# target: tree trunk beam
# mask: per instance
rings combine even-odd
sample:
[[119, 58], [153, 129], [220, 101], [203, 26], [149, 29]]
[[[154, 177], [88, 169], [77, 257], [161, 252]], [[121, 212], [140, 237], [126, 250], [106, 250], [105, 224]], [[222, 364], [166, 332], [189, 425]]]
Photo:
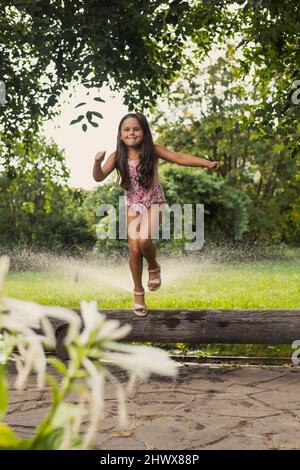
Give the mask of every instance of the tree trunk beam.
[[[118, 319], [121, 325], [128, 323], [132, 325], [132, 330], [124, 340], [126, 342], [199, 343], [274, 344], [290, 344], [295, 340], [300, 339], [300, 310], [293, 309], [285, 310], [281, 309], [271, 310], [236, 309], [167, 309], [163, 310], [151, 309], [146, 317], [137, 317], [131, 310], [105, 309], [98, 310], [103, 313], [110, 319]], [[57, 339], [57, 353], [60, 358], [66, 357], [63, 341], [67, 330], [67, 324], [61, 321], [50, 319], [54, 327]], [[75, 313], [80, 314], [80, 309], [73, 309]]]

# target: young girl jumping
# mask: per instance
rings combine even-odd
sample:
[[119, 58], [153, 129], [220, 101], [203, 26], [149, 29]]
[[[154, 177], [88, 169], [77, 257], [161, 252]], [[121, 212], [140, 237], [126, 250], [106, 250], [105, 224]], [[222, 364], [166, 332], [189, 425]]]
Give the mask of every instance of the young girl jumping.
[[102, 181], [116, 168], [118, 176], [118, 184], [125, 190], [124, 197], [126, 208], [126, 219], [129, 249], [129, 263], [134, 284], [134, 301], [133, 312], [139, 316], [144, 316], [148, 313], [146, 304], [144, 302], [144, 289], [142, 283], [143, 257], [147, 259], [149, 275], [148, 287], [151, 292], [156, 291], [161, 285], [161, 267], [156, 260], [156, 247], [151, 237], [162, 220], [162, 212], [161, 207], [166, 201], [163, 190], [159, 182], [157, 168], [158, 158], [183, 166], [198, 167], [205, 167], [209, 169], [220, 169], [219, 162], [183, 154], [172, 151], [159, 144], [154, 144], [152, 136], [147, 119], [142, 113], [127, 113], [119, 123], [117, 139], [117, 147], [102, 166], [106, 151], [99, 151], [96, 155], [93, 170], [93, 176], [96, 182]]

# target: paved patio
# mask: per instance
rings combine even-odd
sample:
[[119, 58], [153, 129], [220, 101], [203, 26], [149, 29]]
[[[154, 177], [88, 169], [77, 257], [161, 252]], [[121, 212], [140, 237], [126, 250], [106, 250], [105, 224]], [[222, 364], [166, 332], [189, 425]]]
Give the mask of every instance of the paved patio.
[[[106, 408], [105, 419], [97, 438], [97, 447], [104, 450], [124, 450], [141, 449], [145, 450], [258, 449], [300, 449], [300, 366], [283, 366], [275, 367], [181, 364], [177, 378], [172, 380], [153, 375], [147, 383], [139, 384], [134, 395], [128, 402], [130, 426], [127, 431], [118, 431], [117, 403], [113, 387], [108, 383], [106, 391]], [[36, 390], [33, 381], [25, 392], [17, 392], [13, 390], [14, 373], [11, 371], [9, 378], [11, 389], [11, 397], [10, 409], [5, 421], [12, 426], [20, 437], [28, 437], [45, 413], [49, 403], [50, 394], [48, 388], [41, 392]], [[118, 378], [122, 380], [127, 378], [125, 372], [118, 372]]]

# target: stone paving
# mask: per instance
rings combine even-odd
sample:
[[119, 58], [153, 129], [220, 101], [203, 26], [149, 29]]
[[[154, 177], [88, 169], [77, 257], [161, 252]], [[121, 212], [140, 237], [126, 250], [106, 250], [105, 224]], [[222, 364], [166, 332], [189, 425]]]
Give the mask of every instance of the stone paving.
[[[99, 431], [96, 444], [99, 449], [108, 450], [130, 450], [134, 449], [153, 450], [166, 450], [273, 449], [300, 449], [300, 366], [281, 366], [273, 367], [189, 364], [181, 364], [178, 375], [175, 379], [153, 376], [146, 382], [139, 384], [128, 403], [130, 425], [127, 431], [118, 430], [117, 402], [114, 388], [107, 383], [105, 419]], [[11, 425], [19, 437], [28, 437], [44, 415], [49, 404], [49, 390], [37, 391], [33, 381], [25, 392], [14, 391], [12, 385], [15, 378], [14, 373], [10, 373], [9, 380], [11, 388], [9, 413], [4, 421]], [[125, 372], [118, 372], [118, 378], [124, 381], [127, 377]]]

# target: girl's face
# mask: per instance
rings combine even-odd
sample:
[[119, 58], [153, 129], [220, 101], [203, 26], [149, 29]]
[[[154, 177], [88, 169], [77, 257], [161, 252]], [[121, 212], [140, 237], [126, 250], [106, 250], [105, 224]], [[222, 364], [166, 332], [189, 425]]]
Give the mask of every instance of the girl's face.
[[135, 147], [140, 145], [143, 139], [144, 135], [143, 130], [139, 122], [136, 118], [133, 117], [129, 117], [123, 121], [121, 128], [121, 140], [129, 147]]

